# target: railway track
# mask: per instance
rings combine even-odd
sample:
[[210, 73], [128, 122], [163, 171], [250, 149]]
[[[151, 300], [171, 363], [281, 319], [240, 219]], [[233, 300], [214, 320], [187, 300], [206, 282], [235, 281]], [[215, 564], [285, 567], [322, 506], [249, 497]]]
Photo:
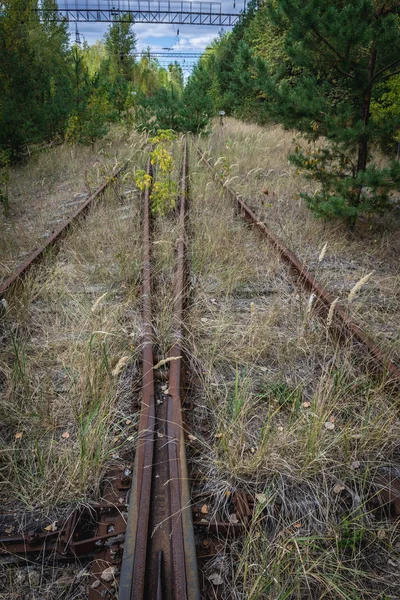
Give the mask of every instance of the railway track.
[[326, 319], [331, 309], [332, 323], [340, 333], [349, 339], [354, 340], [365, 349], [371, 358], [369, 365], [373, 371], [378, 371], [387, 375], [389, 385], [392, 382], [396, 387], [400, 387], [400, 368], [388, 358], [379, 346], [373, 342], [361, 327], [349, 316], [345, 310], [335, 299], [315, 278], [306, 267], [267, 226], [264, 222], [260, 221], [242, 197], [233, 191], [229, 186], [215, 171], [212, 162], [197, 148], [198, 156], [207, 167], [213, 172], [216, 180], [235, 203], [239, 214], [248, 223], [260, 232], [274, 248], [282, 259], [288, 266], [290, 271], [298, 285], [313, 295], [313, 302], [315, 306]]
[[[143, 386], [141, 396], [141, 409], [132, 488], [130, 494], [129, 512], [120, 582], [119, 600], [159, 599], [172, 600], [195, 600], [200, 597], [197, 573], [196, 551], [194, 541], [184, 442], [184, 432], [181, 409], [181, 382], [183, 366], [182, 327], [183, 310], [186, 288], [185, 256], [186, 238], [185, 227], [187, 199], [187, 144], [186, 139], [184, 143], [179, 199], [179, 229], [173, 287], [172, 347], [165, 363], [169, 365], [168, 392], [162, 393], [154, 378], [154, 348], [152, 318], [152, 299], [155, 292], [152, 288], [151, 234], [150, 190], [146, 188], [144, 200], [144, 247], [142, 308], [144, 331], [142, 363]], [[146, 171], [150, 175], [150, 162]]]
[[23, 278], [32, 267], [43, 259], [51, 248], [57, 245], [59, 242], [77, 220], [85, 215], [89, 209], [95, 202], [105, 191], [118, 178], [125, 168], [126, 164], [119, 168], [100, 186], [74, 211], [70, 217], [63, 222], [46, 238], [45, 242], [36, 249], [30, 253], [28, 257], [18, 266], [10, 276], [0, 283], [0, 299], [4, 297], [14, 284]]
[[[105, 474], [106, 485], [101, 503], [74, 512], [67, 521], [55, 523], [54, 531], [41, 531], [33, 515], [27, 515], [24, 535], [12, 535], [18, 528], [11, 515], [3, 515], [0, 521], [0, 554], [17, 557], [39, 555], [43, 552], [54, 553], [65, 561], [94, 554], [88, 599], [93, 600], [107, 593], [112, 593], [114, 577], [104, 580], [104, 565], [119, 565], [123, 554], [119, 590], [119, 600], [129, 600], [147, 598], [197, 600], [200, 596], [185, 450], [184, 429], [181, 410], [181, 395], [183, 371], [182, 323], [187, 285], [186, 258], [186, 226], [188, 165], [186, 139], [183, 148], [182, 170], [178, 203], [179, 223], [175, 271], [173, 287], [172, 346], [168, 357], [162, 362], [168, 366], [168, 389], [164, 394], [155, 378], [155, 355], [152, 308], [155, 293], [152, 271], [152, 215], [150, 207], [150, 188], [144, 191], [143, 215], [142, 315], [143, 323], [142, 383], [140, 416], [133, 474], [115, 469]], [[2, 285], [3, 294], [39, 260], [44, 256], [47, 248], [56, 243], [71, 225], [107, 187], [108, 181], [65, 223]], [[127, 523], [122, 515], [129, 505]], [[150, 159], [147, 165], [147, 174], [151, 174]]]
[[[57, 523], [53, 531], [38, 531], [37, 523], [27, 527], [23, 535], [13, 535], [13, 516], [0, 515], [0, 556], [29, 557], [48, 553], [55, 554], [59, 560], [92, 559], [88, 600], [116, 597], [115, 579], [119, 579], [119, 600], [195, 600], [221, 597], [221, 583], [199, 582], [199, 565], [225, 551], [231, 537], [240, 536], [245, 530], [256, 504], [256, 500], [243, 489], [236, 489], [225, 503], [225, 514], [206, 519], [201, 509], [202, 501], [193, 503], [189, 487], [189, 478], [185, 452], [185, 425], [182, 415], [185, 372], [183, 323], [189, 276], [186, 258], [188, 198], [188, 142], [184, 139], [177, 216], [179, 222], [173, 283], [172, 306], [171, 349], [166, 359], [158, 357], [154, 329], [154, 306], [158, 291], [153, 270], [153, 255], [152, 216], [150, 204], [151, 189], [146, 188], [143, 197], [143, 249], [141, 303], [143, 334], [142, 341], [140, 411], [133, 469], [113, 469], [106, 473], [102, 502], [80, 508], [65, 521]], [[324, 315], [330, 311], [333, 299], [307, 271], [305, 267], [257, 218], [242, 199], [224, 184], [225, 189], [236, 202], [240, 215], [266, 235], [295, 275], [297, 283], [316, 296]], [[347, 315], [338, 305], [333, 305], [337, 327], [366, 348], [380, 369], [386, 372], [391, 382], [397, 384], [400, 380], [400, 371]], [[33, 254], [0, 289], [2, 295], [45, 254], [47, 248], [56, 242], [70, 226], [73, 220], [86, 211], [91, 202], [104, 190], [107, 184], [103, 184], [66, 223], [49, 238], [44, 246]], [[389, 505], [393, 516], [400, 516], [400, 497], [397, 491], [397, 479], [391, 475], [383, 478], [378, 496], [381, 504]], [[199, 157], [212, 169], [211, 164], [199, 150]], [[147, 174], [151, 175], [150, 159], [147, 164]], [[167, 383], [162, 387], [157, 374]], [[104, 575], [108, 569], [110, 577]]]

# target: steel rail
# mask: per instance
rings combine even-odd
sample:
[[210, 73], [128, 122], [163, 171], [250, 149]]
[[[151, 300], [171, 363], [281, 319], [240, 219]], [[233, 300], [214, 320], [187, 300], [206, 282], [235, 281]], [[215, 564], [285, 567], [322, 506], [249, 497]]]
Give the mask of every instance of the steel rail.
[[144, 196], [144, 241], [142, 314], [144, 323], [142, 400], [132, 488], [130, 493], [128, 518], [120, 580], [119, 600], [199, 600], [200, 596], [185, 455], [180, 393], [182, 361], [182, 321], [185, 278], [185, 229], [187, 162], [187, 144], [185, 139], [179, 202], [179, 233], [173, 293], [173, 316], [172, 325], [174, 341], [169, 357], [170, 371], [168, 393], [160, 394], [154, 383], [151, 295], [152, 291], [151, 269], [150, 190], [146, 190]]
[[[136, 450], [134, 471], [129, 500], [129, 510], [120, 580], [120, 589], [119, 596], [120, 600], [130, 600], [138, 593], [143, 597], [147, 546], [152, 474], [153, 452], [155, 429], [155, 394], [154, 377], [152, 316], [151, 303], [151, 277], [150, 188], [146, 186], [144, 194], [144, 202], [143, 245], [144, 251], [142, 271], [142, 312], [144, 333], [143, 338], [142, 365], [142, 386], [141, 409], [139, 424], [139, 436]], [[147, 175], [151, 175], [151, 164], [149, 158], [146, 169]]]
[[214, 174], [216, 180], [236, 203], [242, 217], [257, 228], [269, 241], [289, 267], [292, 274], [299, 285], [316, 296], [315, 301], [326, 315], [332, 309], [332, 316], [338, 326], [346, 331], [348, 335], [366, 348], [381, 372], [388, 374], [396, 385], [400, 385], [400, 369], [396, 364], [386, 357], [381, 348], [369, 338], [365, 332], [351, 317], [339, 303], [334, 303], [335, 299], [315, 278], [293, 252], [288, 249], [285, 245], [268, 227], [265, 223], [259, 220], [257, 216], [238, 193], [234, 192], [215, 171], [212, 164], [198, 147], [197, 152], [201, 159]]
[[33, 265], [42, 260], [48, 250], [61, 240], [64, 234], [66, 233], [77, 218], [85, 215], [89, 208], [95, 201], [125, 168], [126, 164], [116, 170], [109, 179], [108, 179], [75, 210], [72, 215], [54, 230], [51, 235], [47, 237], [44, 243], [35, 250], [29, 254], [25, 261], [20, 264], [11, 275], [0, 284], [0, 299], [4, 297], [7, 292], [16, 282], [21, 280], [27, 273], [31, 269]]

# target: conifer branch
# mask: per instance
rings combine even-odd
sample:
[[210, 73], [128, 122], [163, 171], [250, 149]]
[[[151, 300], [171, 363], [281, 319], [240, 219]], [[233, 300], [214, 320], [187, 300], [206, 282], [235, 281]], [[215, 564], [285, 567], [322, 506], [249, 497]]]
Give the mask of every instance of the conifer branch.
[[[341, 61], [345, 60], [343, 56], [314, 28], [316, 27], [311, 27], [312, 30], [319, 39], [337, 56]], [[337, 66], [336, 67], [339, 72], [347, 77], [352, 78], [353, 76], [352, 74], [348, 73]]]
[[397, 70], [390, 72], [392, 73], [388, 73], [384, 78], [383, 76], [383, 80], [386, 80], [395, 75], [396, 75], [400, 74], [400, 67], [399, 69], [395, 69]]
[[[400, 57], [398, 58], [397, 58], [390, 64], [382, 68], [376, 73], [375, 74], [371, 81], [372, 82], [377, 78], [383, 73], [389, 69], [397, 65], [400, 61]], [[393, 75], [393, 74], [397, 74], [398, 71], [396, 71], [396, 72], [388, 74], [389, 77]]]

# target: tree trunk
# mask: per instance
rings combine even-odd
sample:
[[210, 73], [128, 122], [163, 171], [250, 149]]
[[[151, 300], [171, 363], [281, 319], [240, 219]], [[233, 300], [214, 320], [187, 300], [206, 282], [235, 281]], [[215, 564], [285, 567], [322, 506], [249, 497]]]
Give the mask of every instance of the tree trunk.
[[[372, 80], [374, 75], [377, 54], [376, 43], [374, 42], [372, 46], [371, 51], [368, 69], [368, 85], [365, 91], [363, 100], [361, 117], [366, 130], [370, 117], [370, 108], [373, 84]], [[367, 166], [369, 137], [367, 131], [364, 131], [361, 135], [358, 145], [358, 155], [356, 172], [356, 176], [361, 171], [365, 171]], [[354, 203], [355, 206], [359, 206], [362, 189], [361, 185], [356, 187], [356, 195]]]

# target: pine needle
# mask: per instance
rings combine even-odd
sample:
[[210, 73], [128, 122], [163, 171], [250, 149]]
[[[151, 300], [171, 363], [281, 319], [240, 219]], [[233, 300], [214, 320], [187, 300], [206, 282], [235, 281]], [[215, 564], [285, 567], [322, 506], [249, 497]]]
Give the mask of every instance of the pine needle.
[[349, 293], [348, 297], [348, 301], [351, 302], [354, 298], [359, 289], [370, 279], [374, 272], [375, 271], [373, 271], [368, 274], [359, 280], [354, 286]]

